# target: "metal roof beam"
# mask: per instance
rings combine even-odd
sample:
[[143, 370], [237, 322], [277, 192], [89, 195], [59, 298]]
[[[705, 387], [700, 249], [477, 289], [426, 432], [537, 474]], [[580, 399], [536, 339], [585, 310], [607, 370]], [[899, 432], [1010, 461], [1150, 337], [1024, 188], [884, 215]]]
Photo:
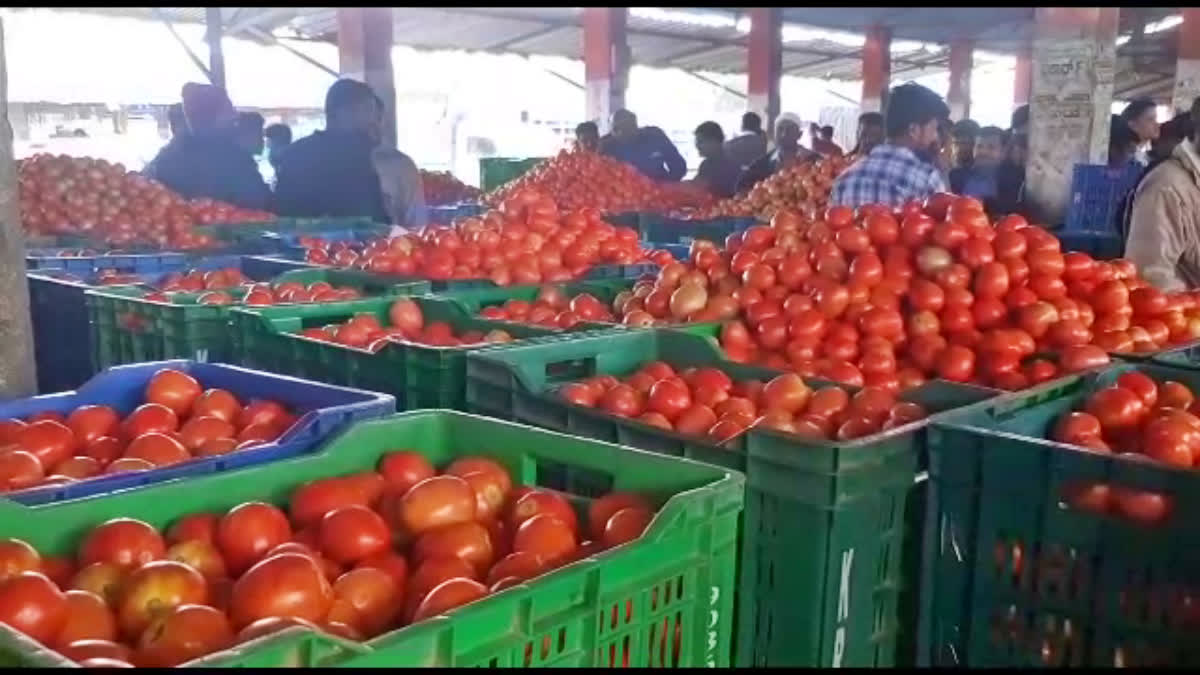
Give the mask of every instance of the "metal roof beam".
[[225, 31], [225, 35], [234, 35], [254, 27], [263, 28], [266, 23], [295, 13], [295, 8], [278, 7], [274, 8], [266, 8], [255, 11], [238, 21], [231, 19], [230, 25]]
[[485, 51], [503, 50], [523, 42], [550, 34], [559, 30], [565, 26], [550, 24], [546, 24], [541, 28], [510, 38], [496, 42], [482, 48]]
[[182, 38], [175, 29], [172, 23], [166, 15], [160, 9], [156, 7], [151, 10], [158, 18], [162, 20], [170, 33], [185, 51], [194, 64], [201, 70], [207, 79], [211, 82], [213, 81], [213, 76], [208, 67]]
[[317, 60], [302, 52], [279, 40], [273, 35], [265, 30], [256, 26], [249, 26], [246, 31], [266, 41], [272, 45], [280, 47], [304, 61], [331, 75], [336, 79], [341, 77], [340, 73]]
[[672, 62], [725, 48], [725, 45], [704, 44], [704, 45], [687, 49], [657, 60], [647, 65], [658, 67], [672, 67]]

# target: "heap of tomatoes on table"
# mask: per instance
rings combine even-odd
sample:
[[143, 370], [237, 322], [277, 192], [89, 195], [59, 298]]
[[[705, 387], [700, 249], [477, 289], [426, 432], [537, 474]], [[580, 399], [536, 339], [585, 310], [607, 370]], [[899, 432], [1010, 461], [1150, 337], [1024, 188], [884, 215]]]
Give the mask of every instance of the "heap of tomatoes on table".
[[[18, 539], [0, 539], [0, 621], [84, 666], [175, 666], [296, 625], [352, 640], [363, 640], [433, 617], [640, 537], [654, 517], [655, 507], [642, 495], [619, 491], [596, 499], [577, 511], [569, 496], [550, 489], [514, 485], [507, 467], [485, 456], [462, 456], [439, 472], [416, 450], [395, 450], [383, 455], [374, 470], [310, 481], [294, 490], [284, 508], [261, 501], [244, 502], [224, 512], [191, 513], [173, 520], [163, 533], [146, 521], [125, 517], [102, 522], [83, 535], [75, 551], [51, 556]], [[525, 657], [528, 666], [534, 645], [528, 645]]]
[[833, 385], [814, 390], [796, 373], [783, 373], [766, 382], [755, 380], [733, 381], [727, 373], [715, 367], [694, 367], [678, 369], [663, 361], [654, 361], [644, 365], [624, 379], [602, 375], [560, 386], [558, 395], [572, 404], [602, 410], [606, 413], [677, 433], [705, 438], [716, 444], [728, 443], [751, 427], [766, 428], [815, 440], [850, 440], [867, 436], [926, 418], [927, 412], [919, 404], [898, 400], [892, 392], [877, 386], [866, 386], [852, 394], [842, 387]]
[[644, 175], [628, 164], [601, 154], [584, 150], [564, 150], [544, 161], [514, 180], [485, 195], [484, 202], [493, 205], [500, 205], [524, 192], [533, 191], [547, 195], [565, 209], [596, 208], [608, 213], [644, 211], [665, 211], [685, 207], [701, 207], [713, 201], [707, 192], [692, 185], [668, 182], [658, 183]]
[[607, 223], [595, 207], [562, 211], [552, 198], [533, 190], [519, 190], [501, 203], [500, 207], [481, 216], [461, 219], [451, 227], [431, 226], [418, 233], [376, 239], [362, 245], [351, 242], [329, 242], [316, 238], [301, 238], [307, 263], [357, 268], [383, 275], [439, 280], [487, 279], [500, 286], [570, 281], [582, 277], [592, 266], [608, 264], [628, 265], [644, 261], [636, 230]]
[[663, 265], [655, 280], [640, 280], [615, 300], [613, 310], [624, 324], [638, 326], [704, 321], [722, 321], [720, 342], [729, 359], [813, 375], [852, 385], [878, 385], [896, 392], [935, 378], [1016, 390], [1065, 374], [1109, 364], [1109, 353], [1149, 353], [1200, 339], [1200, 307], [1196, 292], [1165, 293], [1149, 286], [1128, 260], [1098, 261], [1083, 252], [1063, 252], [1057, 237], [1013, 214], [991, 223], [976, 199], [938, 194], [923, 203], [911, 202], [895, 212], [884, 207], [829, 208], [817, 219], [787, 211], [778, 212], [768, 225], [757, 225], [729, 236], [723, 250], [712, 242], [694, 241], [687, 263], [673, 262], [665, 251], [652, 256]]
[[827, 206], [834, 179], [851, 163], [848, 157], [827, 157], [814, 162], [795, 163], [781, 168], [768, 178], [758, 183], [745, 194], [721, 200], [707, 207], [699, 208], [678, 214], [696, 220], [726, 217], [739, 217], [754, 216], [770, 220], [779, 211], [791, 211], [799, 213], [817, 213]]
[[[1138, 369], [1120, 373], [1113, 384], [1090, 392], [1081, 402], [1081, 409], [1065, 413], [1056, 419], [1047, 436], [1051, 439], [1085, 448], [1089, 451], [1108, 454], [1137, 461], [1149, 461], [1172, 467], [1187, 468], [1200, 467], [1200, 406], [1195, 393], [1188, 385], [1172, 380], [1157, 381]], [[1112, 512], [1143, 522], [1157, 522], [1167, 515], [1171, 506], [1171, 496], [1115, 485], [1088, 483], [1068, 486], [1068, 499], [1075, 508], [1096, 512]]]
[[244, 209], [209, 199], [188, 200], [160, 183], [106, 160], [40, 153], [17, 162], [21, 221], [27, 233], [33, 235], [82, 235], [99, 237], [108, 245], [118, 247], [139, 244], [182, 250], [211, 248], [215, 243], [210, 234], [199, 230], [198, 226], [220, 223], [270, 222], [276, 218], [272, 213]]
[[226, 389], [205, 387], [187, 372], [164, 368], [153, 375], [145, 389], [144, 402], [126, 416], [110, 406], [98, 403], [79, 406], [65, 414], [46, 410], [23, 419], [0, 419], [0, 491], [6, 492], [53, 485], [66, 485], [104, 475], [152, 470], [206, 457], [213, 457], [244, 450], [276, 440], [294, 424], [296, 417], [281, 404], [270, 400], [243, 401]]
[[367, 312], [357, 313], [344, 322], [302, 329], [297, 335], [310, 339], [377, 352], [390, 342], [398, 341], [433, 347], [456, 347], [477, 345], [487, 343], [501, 343], [514, 341], [513, 335], [499, 328], [486, 331], [471, 329], [458, 332], [451, 323], [444, 321], [426, 321], [420, 305], [410, 298], [402, 298], [393, 302], [388, 308], [387, 315], [388, 325], [384, 326], [377, 315]]

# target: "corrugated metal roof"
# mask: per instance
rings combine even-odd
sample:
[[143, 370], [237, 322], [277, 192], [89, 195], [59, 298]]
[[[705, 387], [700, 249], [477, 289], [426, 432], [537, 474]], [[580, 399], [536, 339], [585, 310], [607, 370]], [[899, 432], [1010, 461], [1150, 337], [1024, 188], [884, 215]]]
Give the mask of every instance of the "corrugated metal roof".
[[[888, 25], [893, 32], [892, 73], [894, 80], [944, 72], [947, 62], [947, 43], [954, 38], [972, 38], [979, 49], [1009, 54], [1029, 43], [1032, 31], [1033, 7], [948, 7], [926, 8], [886, 7], [784, 7], [783, 19], [791, 24], [814, 27], [812, 40], [804, 30], [800, 39], [785, 40], [782, 67], [786, 75], [857, 81], [861, 76], [861, 37], [847, 34], [847, 40], [821, 39], [818, 31], [842, 31], [860, 36], [866, 26], [877, 23]], [[582, 50], [581, 7], [458, 7], [445, 9], [398, 7], [393, 9], [395, 43], [422, 48], [482, 50], [580, 58]], [[743, 8], [697, 8], [688, 10], [689, 21], [679, 20], [681, 8], [634, 8], [628, 20], [630, 46], [635, 64], [719, 73], [743, 73], [746, 67], [746, 14]], [[337, 34], [336, 8], [295, 7], [291, 8], [222, 8], [226, 30], [243, 30], [251, 26], [268, 31], [285, 30], [310, 39], [329, 40]], [[1118, 64], [1118, 92], [1153, 90], [1160, 97], [1171, 85], [1143, 61]], [[114, 8], [76, 8], [82, 11], [193, 23], [204, 21], [204, 8]], [[1175, 11], [1170, 8], [1122, 8], [1122, 24], [1152, 21]], [[896, 51], [898, 41], [930, 43], [923, 49]], [[1175, 31], [1164, 31], [1148, 38], [1174, 40]]]

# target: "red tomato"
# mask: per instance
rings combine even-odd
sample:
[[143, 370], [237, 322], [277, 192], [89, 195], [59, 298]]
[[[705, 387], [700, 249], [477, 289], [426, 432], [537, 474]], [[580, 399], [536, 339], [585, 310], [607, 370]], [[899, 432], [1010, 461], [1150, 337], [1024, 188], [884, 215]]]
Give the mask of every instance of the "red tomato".
[[324, 619], [333, 601], [332, 588], [315, 561], [310, 557], [294, 553], [282, 553], [263, 560], [248, 570], [234, 584], [229, 611], [233, 626], [243, 628], [261, 619], [272, 617], [295, 618], [316, 622]]
[[238, 574], [255, 564], [271, 549], [291, 539], [292, 531], [286, 516], [276, 507], [262, 502], [248, 502], [236, 506], [223, 516], [219, 522], [215, 536], [215, 542], [223, 555], [231, 572]]

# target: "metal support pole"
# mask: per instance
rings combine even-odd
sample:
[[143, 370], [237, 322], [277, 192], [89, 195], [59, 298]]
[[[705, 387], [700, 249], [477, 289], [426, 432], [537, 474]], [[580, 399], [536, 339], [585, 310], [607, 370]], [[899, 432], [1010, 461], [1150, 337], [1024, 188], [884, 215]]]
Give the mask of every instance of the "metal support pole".
[[209, 48], [209, 66], [210, 82], [214, 85], [223, 89], [226, 89], [225, 67], [221, 41], [223, 36], [223, 21], [221, 7], [208, 7], [206, 11], [206, 35], [205, 39]]

